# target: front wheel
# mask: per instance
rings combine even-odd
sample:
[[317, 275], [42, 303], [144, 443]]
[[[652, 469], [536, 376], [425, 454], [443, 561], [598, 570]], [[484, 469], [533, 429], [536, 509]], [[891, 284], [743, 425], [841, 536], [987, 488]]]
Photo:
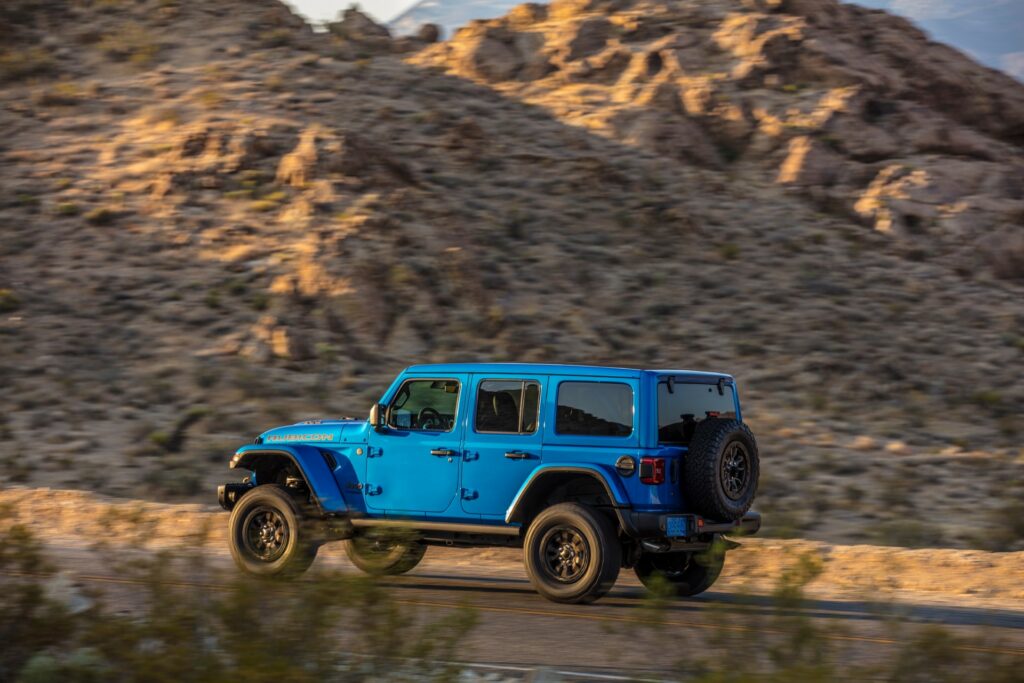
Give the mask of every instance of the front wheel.
[[318, 546], [312, 539], [298, 503], [285, 489], [275, 484], [260, 485], [246, 493], [232, 509], [229, 524], [229, 545], [232, 556], [239, 568], [250, 574], [267, 577], [286, 577], [301, 574], [309, 568], [317, 554]]
[[724, 566], [725, 553], [714, 546], [707, 551], [701, 553], [683, 552], [655, 553], [643, 553], [634, 568], [637, 577], [648, 588], [656, 589], [667, 584], [675, 595], [682, 597], [691, 597], [706, 591], [718, 578]]
[[551, 601], [567, 603], [584, 603], [593, 601], [605, 595], [615, 583], [621, 566], [621, 547], [611, 520], [606, 516], [588, 507], [573, 503], [562, 503], [553, 506], [540, 513], [529, 526], [524, 545], [524, 559], [528, 575], [537, 592]]

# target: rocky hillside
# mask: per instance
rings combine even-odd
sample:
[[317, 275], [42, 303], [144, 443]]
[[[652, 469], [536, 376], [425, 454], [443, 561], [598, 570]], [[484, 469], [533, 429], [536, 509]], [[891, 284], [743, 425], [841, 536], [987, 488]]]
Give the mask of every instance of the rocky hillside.
[[23, 0], [0, 7], [0, 188], [0, 360], [3, 480], [99, 489], [108, 493], [208, 499], [231, 450], [273, 423], [322, 415], [365, 414], [398, 367], [445, 359], [586, 362], [728, 370], [742, 380], [748, 415], [763, 445], [766, 475], [761, 500], [777, 531], [833, 539], [1010, 547], [1019, 540], [1001, 521], [1020, 497], [1024, 343], [1021, 159], [1023, 87], [925, 39], [900, 19], [819, 1], [523, 5], [503, 20], [471, 25], [446, 44], [430, 45], [434, 31], [396, 40], [357, 12], [317, 34], [274, 0], [198, 3], [170, 0], [31, 3]]
[[569, 0], [548, 5], [524, 5], [499, 20], [474, 23], [415, 61], [445, 65], [450, 72], [497, 85], [501, 91], [546, 108], [562, 120], [616, 140], [679, 160], [785, 186], [807, 197], [816, 208], [894, 235], [923, 258], [940, 257], [959, 271], [972, 272], [988, 264], [1002, 277], [1024, 276], [1024, 86], [1001, 73], [979, 65], [944, 45], [934, 43], [904, 20], [885, 13], [826, 0], [760, 0], [708, 2], [623, 2], [619, 0]]

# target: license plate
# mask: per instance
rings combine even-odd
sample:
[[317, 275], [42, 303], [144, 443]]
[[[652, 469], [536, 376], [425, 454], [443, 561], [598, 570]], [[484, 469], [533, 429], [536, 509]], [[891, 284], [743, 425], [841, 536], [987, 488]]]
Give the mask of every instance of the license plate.
[[666, 517], [666, 536], [671, 537], [684, 537], [689, 535], [689, 518], [684, 516]]

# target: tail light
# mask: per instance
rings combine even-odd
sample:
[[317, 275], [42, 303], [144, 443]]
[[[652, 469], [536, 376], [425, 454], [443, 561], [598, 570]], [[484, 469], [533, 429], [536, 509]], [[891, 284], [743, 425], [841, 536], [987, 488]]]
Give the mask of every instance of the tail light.
[[664, 483], [665, 479], [665, 458], [643, 457], [640, 462], [640, 481], [644, 484], [655, 485]]

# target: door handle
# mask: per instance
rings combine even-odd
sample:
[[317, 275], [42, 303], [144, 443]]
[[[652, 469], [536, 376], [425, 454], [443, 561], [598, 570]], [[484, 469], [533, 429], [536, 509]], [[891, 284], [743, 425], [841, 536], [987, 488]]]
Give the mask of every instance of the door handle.
[[504, 458], [519, 460], [529, 459], [532, 456], [528, 453], [520, 451], [512, 451], [504, 453]]
[[445, 448], [439, 448], [435, 449], [431, 449], [430, 453], [432, 456], [443, 457], [452, 457], [456, 455], [456, 452], [453, 450]]

